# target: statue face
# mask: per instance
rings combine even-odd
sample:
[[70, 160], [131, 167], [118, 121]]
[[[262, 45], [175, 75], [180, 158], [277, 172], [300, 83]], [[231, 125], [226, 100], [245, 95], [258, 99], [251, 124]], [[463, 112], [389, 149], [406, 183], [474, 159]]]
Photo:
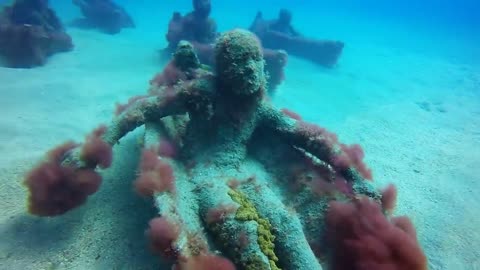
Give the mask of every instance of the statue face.
[[266, 83], [264, 68], [264, 63], [262, 50], [260, 42], [254, 34], [245, 30], [236, 29], [231, 31], [223, 33], [217, 40], [215, 47], [215, 55], [216, 67], [218, 78], [221, 82], [222, 86], [222, 91], [244, 96], [249, 96], [264, 90]]
[[202, 15], [207, 16], [210, 14], [211, 8], [211, 1], [209, 0], [193, 0], [193, 5], [195, 12]]

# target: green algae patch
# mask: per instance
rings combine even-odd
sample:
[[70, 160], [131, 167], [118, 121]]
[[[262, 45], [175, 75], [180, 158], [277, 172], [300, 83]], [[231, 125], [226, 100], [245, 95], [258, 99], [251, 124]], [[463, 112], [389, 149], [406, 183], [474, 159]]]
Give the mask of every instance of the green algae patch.
[[[257, 230], [257, 241], [259, 246], [261, 250], [264, 254], [269, 259], [270, 269], [273, 270], [282, 270], [275, 263], [278, 262], [278, 258], [275, 253], [274, 250], [275, 245], [274, 244], [275, 237], [272, 232], [272, 227], [268, 219], [263, 218], [258, 214], [257, 210], [251, 201], [244, 194], [239, 191], [234, 190], [230, 190], [228, 194], [232, 199], [234, 201], [240, 205], [235, 214], [235, 219], [242, 221], [256, 221], [258, 225]], [[252, 270], [263, 269], [256, 264], [251, 264], [257, 266], [253, 267], [247, 267], [247, 269]]]
[[265, 264], [263, 260], [260, 257], [256, 256], [254, 257], [249, 259], [245, 266], [245, 269], [250, 270], [270, 270], [270, 269], [267, 264]]

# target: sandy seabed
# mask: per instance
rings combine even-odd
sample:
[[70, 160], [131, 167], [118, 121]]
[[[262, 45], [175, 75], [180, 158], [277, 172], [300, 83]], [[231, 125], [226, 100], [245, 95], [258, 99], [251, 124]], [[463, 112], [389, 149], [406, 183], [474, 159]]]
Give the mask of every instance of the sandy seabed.
[[[276, 92], [273, 101], [279, 108], [288, 108], [301, 114], [305, 119], [326, 127], [337, 133], [342, 141], [361, 144], [366, 152], [366, 160], [374, 172], [375, 185], [380, 187], [392, 182], [399, 188], [399, 201], [396, 213], [409, 215], [416, 225], [420, 241], [428, 256], [430, 269], [480, 269], [480, 201], [478, 197], [480, 184], [480, 66], [399, 47], [353, 41], [348, 44], [337, 69], [327, 70], [296, 58], [290, 58], [286, 73], [287, 79]], [[129, 134], [115, 149], [115, 161], [112, 168], [103, 172], [105, 177], [101, 190], [83, 206], [61, 217], [42, 219], [27, 215], [25, 205], [26, 193], [21, 184], [24, 173], [36, 163], [48, 149], [68, 139], [81, 140], [93, 128], [110, 120], [116, 102], [125, 102], [130, 96], [145, 93], [150, 78], [162, 68], [155, 51], [165, 43], [139, 39], [132, 30], [113, 37], [92, 31], [69, 29], [76, 46], [74, 51], [53, 56], [46, 66], [29, 70], [0, 68], [0, 191], [0, 269], [158, 269], [157, 259], [148, 252], [143, 234], [149, 219], [156, 214], [152, 203], [137, 197], [132, 191], [131, 184], [140, 152], [138, 140], [141, 130]]]

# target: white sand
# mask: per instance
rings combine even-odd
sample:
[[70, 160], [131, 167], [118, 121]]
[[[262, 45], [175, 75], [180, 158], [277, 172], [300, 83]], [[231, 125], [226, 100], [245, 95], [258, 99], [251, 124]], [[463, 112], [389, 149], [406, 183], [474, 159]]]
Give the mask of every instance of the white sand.
[[[477, 194], [480, 189], [480, 69], [479, 64], [462, 61], [475, 53], [464, 42], [449, 50], [446, 45], [436, 51], [430, 48], [438, 39], [430, 40], [421, 33], [414, 37], [402, 30], [395, 36], [387, 33], [390, 28], [369, 28], [371, 35], [355, 33], [352, 29], [371, 26], [322, 16], [321, 22], [328, 27], [319, 32], [311, 27], [307, 33], [330, 37], [336, 34], [348, 43], [337, 70], [326, 70], [292, 57], [287, 68], [287, 80], [279, 89], [274, 100], [279, 107], [287, 107], [302, 114], [305, 119], [327, 127], [339, 134], [341, 140], [350, 143], [359, 143], [364, 147], [368, 164], [373, 168], [376, 184], [383, 186], [392, 181], [400, 188], [398, 213], [409, 215], [416, 224], [420, 241], [429, 258], [430, 269], [477, 269], [480, 264], [480, 201]], [[138, 152], [138, 133], [130, 135], [114, 150], [124, 158], [116, 160], [113, 168], [106, 172], [105, 182], [100, 192], [92, 197], [85, 206], [61, 217], [52, 219], [38, 219], [25, 214], [25, 192], [20, 184], [24, 173], [51, 147], [67, 139], [79, 140], [95, 126], [110, 119], [116, 102], [146, 91], [148, 80], [161, 68], [154, 51], [164, 45], [163, 34], [169, 11], [163, 8], [158, 16], [139, 19], [139, 29], [112, 36], [87, 31], [68, 29], [76, 44], [74, 52], [55, 55], [45, 67], [28, 70], [0, 69], [0, 152], [0, 269], [155, 269], [156, 259], [147, 252], [142, 232], [155, 212], [150, 203], [137, 198], [130, 188]], [[234, 22], [233, 18], [221, 25], [221, 30], [248, 24], [252, 15], [247, 15]], [[452, 52], [458, 50], [465, 57], [451, 58]], [[307, 19], [299, 19], [299, 27], [308, 27]], [[137, 12], [145, 12], [144, 7], [131, 6]], [[414, 46], [406, 41], [407, 37], [417, 41]], [[335, 21], [338, 28], [331, 29]]]

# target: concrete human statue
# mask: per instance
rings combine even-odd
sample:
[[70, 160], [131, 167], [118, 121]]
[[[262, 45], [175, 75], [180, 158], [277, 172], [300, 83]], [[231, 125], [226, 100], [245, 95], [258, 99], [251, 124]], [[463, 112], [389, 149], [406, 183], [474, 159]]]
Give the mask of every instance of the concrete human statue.
[[318, 39], [302, 36], [292, 25], [292, 12], [286, 9], [280, 9], [277, 19], [268, 20], [263, 18], [263, 14], [258, 12], [254, 20], [249, 28], [249, 30], [255, 33], [260, 39], [265, 48], [285, 50], [288, 54], [306, 59], [323, 66], [330, 68], [336, 65], [344, 47], [344, 43], [340, 41]]
[[135, 28], [135, 23], [131, 17], [123, 7], [111, 0], [72, 0], [73, 3], [80, 8], [83, 18], [79, 18], [73, 21], [72, 25], [77, 27], [90, 29], [91, 28], [97, 28], [106, 33], [111, 34], [117, 34], [124, 28]]
[[71, 38], [66, 32], [60, 20], [55, 13], [49, 6], [47, 0], [18, 0], [0, 10], [0, 54], [6, 66], [16, 68], [30, 68], [43, 65], [47, 62], [48, 57], [59, 52], [65, 52], [73, 49], [73, 43]]

